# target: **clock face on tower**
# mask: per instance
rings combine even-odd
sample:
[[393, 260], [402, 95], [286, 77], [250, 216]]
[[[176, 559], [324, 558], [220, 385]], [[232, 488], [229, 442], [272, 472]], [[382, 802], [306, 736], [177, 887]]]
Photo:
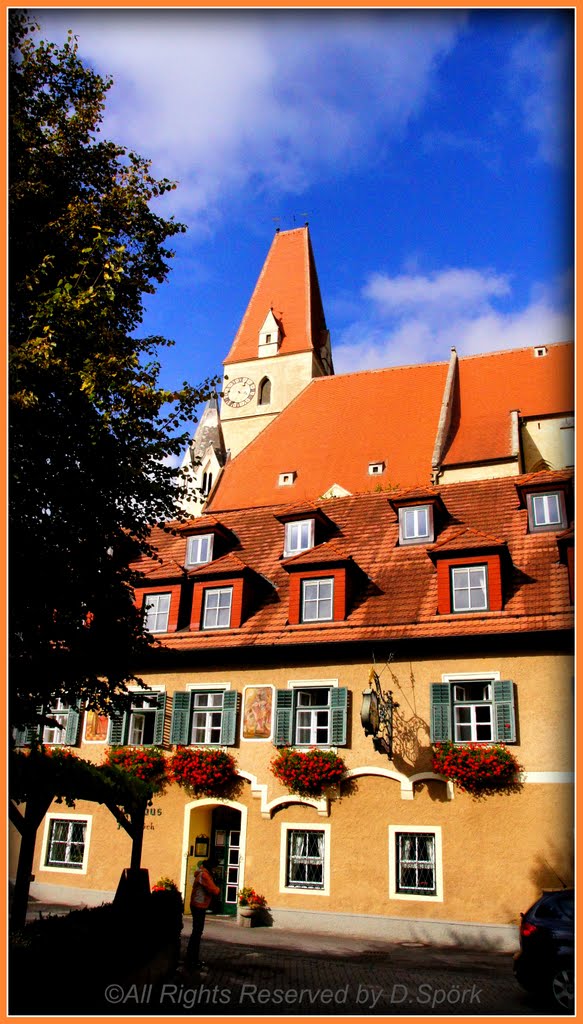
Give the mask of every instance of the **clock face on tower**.
[[256, 391], [256, 385], [249, 377], [238, 377], [230, 381], [226, 386], [223, 393], [224, 400], [226, 404], [233, 408], [239, 408], [247, 404], [253, 397]]

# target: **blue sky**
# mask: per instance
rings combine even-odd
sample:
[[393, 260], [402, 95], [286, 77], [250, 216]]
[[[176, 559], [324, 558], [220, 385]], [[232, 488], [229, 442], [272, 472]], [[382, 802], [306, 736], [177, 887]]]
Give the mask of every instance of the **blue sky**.
[[143, 332], [173, 338], [175, 349], [163, 350], [163, 384], [195, 383], [220, 371], [278, 224], [283, 229], [309, 224], [337, 372], [446, 359], [452, 345], [462, 354], [572, 339], [573, 210], [572, 205], [572, 12], [556, 10], [239, 10], [71, 8], [31, 10], [46, 36], [62, 42], [69, 27], [75, 31], [83, 59], [113, 80], [102, 133], [152, 159], [154, 173], [178, 180], [179, 188], [156, 208], [187, 223], [188, 233], [176, 241], [176, 256], [169, 281], [148, 300]]

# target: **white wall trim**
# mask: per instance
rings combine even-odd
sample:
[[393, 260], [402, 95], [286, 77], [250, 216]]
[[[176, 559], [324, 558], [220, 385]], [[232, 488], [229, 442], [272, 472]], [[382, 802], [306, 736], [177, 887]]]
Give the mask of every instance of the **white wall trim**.
[[[388, 825], [389, 874], [389, 898], [396, 900], [413, 901], [425, 903], [443, 902], [444, 898], [443, 888], [442, 843], [441, 826], [429, 826], [405, 824], [401, 825]], [[436, 895], [424, 895], [420, 893], [403, 893], [397, 891], [396, 834], [401, 832], [410, 833], [428, 833], [433, 835], [435, 840], [435, 873]]]
[[[86, 814], [48, 812], [44, 820], [44, 828], [40, 860], [39, 871], [63, 874], [85, 875], [87, 874], [92, 821], [92, 815]], [[81, 868], [74, 868], [63, 866], [46, 865], [47, 848], [51, 829], [52, 820], [69, 820], [84, 821], [86, 825], [83, 860]]]
[[186, 891], [187, 869], [187, 856], [189, 849], [190, 819], [191, 811], [206, 806], [226, 806], [241, 812], [240, 847], [240, 862], [239, 887], [243, 887], [244, 880], [245, 855], [248, 808], [240, 802], [213, 798], [202, 798], [188, 802], [184, 808], [182, 849], [180, 879], [180, 890], [184, 897]]
[[[313, 824], [305, 822], [298, 823], [284, 822], [281, 825], [280, 848], [280, 877], [279, 892], [303, 897], [318, 896], [330, 896], [330, 844], [331, 824]], [[286, 886], [287, 842], [288, 832], [293, 829], [304, 831], [319, 831], [324, 833], [324, 883], [323, 888], [314, 889], [291, 886]]]
[[520, 777], [522, 782], [532, 784], [574, 784], [575, 776], [573, 772], [556, 772], [550, 771], [532, 772], [526, 771], [521, 773]]
[[376, 766], [363, 766], [358, 768], [350, 769], [344, 775], [344, 779], [367, 775], [382, 777], [398, 782], [401, 788], [401, 798], [405, 800], [412, 800], [414, 796], [414, 784], [425, 780], [444, 782], [446, 786], [447, 799], [452, 800], [454, 796], [454, 790], [453, 783], [442, 776], [430, 771], [421, 772], [409, 777], [395, 770], [387, 769]]

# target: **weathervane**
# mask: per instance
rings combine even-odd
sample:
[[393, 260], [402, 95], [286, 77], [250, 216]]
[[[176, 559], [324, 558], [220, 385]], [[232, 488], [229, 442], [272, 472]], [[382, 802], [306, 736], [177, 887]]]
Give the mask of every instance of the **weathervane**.
[[393, 756], [393, 711], [400, 706], [393, 699], [392, 691], [384, 692], [381, 688], [378, 674], [375, 669], [371, 668], [369, 676], [369, 688], [363, 692], [363, 700], [361, 708], [361, 722], [366, 736], [372, 735], [374, 748], [379, 752], [387, 754], [390, 761]]

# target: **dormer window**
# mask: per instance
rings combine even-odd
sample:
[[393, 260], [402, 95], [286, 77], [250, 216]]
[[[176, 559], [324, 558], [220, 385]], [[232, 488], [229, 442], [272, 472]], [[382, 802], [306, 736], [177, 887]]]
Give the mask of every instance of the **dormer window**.
[[264, 357], [275, 356], [277, 354], [281, 337], [279, 325], [271, 309], [270, 309], [262, 326], [259, 333], [258, 346], [258, 357]]
[[433, 507], [429, 505], [418, 505], [420, 506], [403, 507], [399, 508], [399, 544], [429, 543], [434, 540]]
[[186, 565], [189, 566], [206, 564], [212, 560], [213, 546], [213, 542], [214, 538], [213, 534], [204, 534], [189, 537], [187, 542], [186, 555]]
[[461, 567], [452, 567], [451, 572], [451, 582], [452, 608], [453, 612], [469, 612], [479, 610], [487, 610], [488, 604], [487, 566], [474, 564], [469, 566]]
[[383, 473], [385, 469], [385, 464], [383, 460], [379, 462], [373, 462], [369, 463], [368, 467], [368, 471], [369, 475], [379, 475]]
[[284, 557], [290, 557], [313, 547], [314, 543], [315, 519], [307, 519], [303, 520], [289, 522], [285, 524]]
[[168, 631], [168, 627], [171, 599], [171, 593], [149, 593], [144, 599], [143, 603], [144, 621], [144, 626], [147, 631], [152, 633]]
[[558, 530], [566, 528], [567, 524], [564, 494], [563, 491], [548, 491], [550, 492], [531, 493], [527, 494], [527, 504], [529, 520], [529, 528], [531, 532]]

